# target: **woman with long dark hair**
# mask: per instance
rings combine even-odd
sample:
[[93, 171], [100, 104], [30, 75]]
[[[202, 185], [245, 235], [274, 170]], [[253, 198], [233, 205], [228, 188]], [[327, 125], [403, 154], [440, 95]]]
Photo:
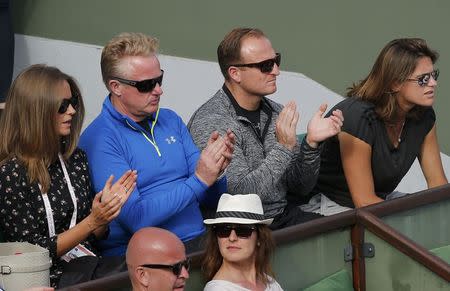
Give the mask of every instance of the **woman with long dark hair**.
[[206, 249], [202, 270], [208, 282], [204, 290], [208, 291], [219, 290], [283, 290], [275, 279], [270, 265], [274, 249], [274, 244], [269, 226], [273, 219], [265, 219], [261, 201], [258, 195], [254, 194], [235, 195], [223, 194], [219, 201], [215, 219], [205, 219], [204, 224], [209, 225], [207, 236]]
[[437, 138], [435, 113], [432, 106], [435, 100], [439, 72], [434, 65], [438, 58], [438, 53], [430, 48], [422, 38], [404, 38], [391, 41], [382, 50], [368, 76], [358, 83], [349, 88], [348, 97], [336, 105], [334, 109], [342, 110], [345, 120], [341, 131], [336, 138], [329, 139], [325, 142], [321, 156], [321, 165], [319, 177], [315, 190], [318, 194], [316, 212], [327, 215], [329, 209], [339, 211], [349, 208], [327, 207], [335, 202], [342, 207], [362, 207], [401, 196], [407, 193], [393, 192], [417, 157], [429, 188], [445, 184], [447, 180], [443, 170]]
[[26, 241], [47, 248], [53, 261], [50, 278], [52, 285], [56, 286], [62, 271], [62, 260], [68, 261], [72, 258], [87, 255], [95, 255], [96, 251], [92, 244], [95, 239], [105, 235], [108, 223], [118, 215], [123, 204], [135, 187], [136, 172], [128, 171], [112, 186], [112, 176], [106, 181], [104, 189], [93, 198], [92, 194], [86, 155], [77, 146], [84, 115], [84, 105], [80, 91], [74, 79], [56, 68], [43, 65], [33, 65], [21, 72], [11, 86], [6, 102], [6, 108], [0, 122], [0, 224], [5, 241]]

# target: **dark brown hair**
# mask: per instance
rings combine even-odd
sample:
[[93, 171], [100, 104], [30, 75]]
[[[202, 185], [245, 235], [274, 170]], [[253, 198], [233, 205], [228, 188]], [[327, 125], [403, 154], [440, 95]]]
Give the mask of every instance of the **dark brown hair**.
[[256, 28], [235, 28], [230, 32], [226, 35], [219, 45], [217, 49], [218, 62], [222, 73], [226, 80], [228, 80], [229, 76], [227, 71], [230, 65], [239, 61], [241, 56], [240, 56], [242, 40], [248, 37], [257, 37], [255, 38], [265, 37], [265, 34], [260, 30]]
[[[259, 246], [256, 246], [255, 264], [256, 274], [256, 278], [266, 285], [269, 283], [268, 275], [274, 278], [274, 274], [271, 267], [271, 261], [275, 246], [270, 229], [265, 224], [256, 224], [257, 238], [257, 242], [259, 242]], [[208, 230], [206, 238], [206, 250], [202, 266], [202, 271], [206, 280], [208, 281], [212, 280], [215, 275], [222, 265], [223, 258], [219, 249], [217, 236], [212, 229], [212, 227], [208, 227]]]
[[[393, 92], [394, 85], [403, 83], [409, 78], [414, 71], [420, 58], [429, 57], [434, 64], [438, 58], [438, 53], [427, 46], [425, 40], [418, 38], [405, 38], [393, 40], [386, 45], [379, 54], [371, 71], [368, 76], [357, 84], [353, 84], [349, 89], [346, 96], [353, 97], [370, 102], [375, 105], [375, 109], [380, 118], [386, 122], [391, 122], [396, 120], [398, 112], [397, 92]], [[416, 118], [423, 108], [419, 106], [415, 106], [408, 115]]]

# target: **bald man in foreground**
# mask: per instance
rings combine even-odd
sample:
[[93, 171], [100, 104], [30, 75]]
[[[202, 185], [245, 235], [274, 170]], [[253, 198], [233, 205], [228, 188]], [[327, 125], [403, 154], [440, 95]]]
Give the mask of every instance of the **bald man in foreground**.
[[186, 281], [189, 277], [189, 260], [186, 258], [184, 245], [176, 235], [166, 230], [153, 227], [147, 227], [141, 229], [134, 234], [129, 242], [126, 254], [126, 260], [129, 274], [133, 287], [133, 291], [148, 290], [153, 291], [184, 290]]

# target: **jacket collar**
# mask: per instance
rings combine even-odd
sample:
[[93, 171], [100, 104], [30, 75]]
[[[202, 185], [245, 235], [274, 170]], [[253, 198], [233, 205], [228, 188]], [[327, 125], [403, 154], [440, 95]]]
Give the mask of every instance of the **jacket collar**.
[[[125, 115], [119, 112], [113, 105], [110, 98], [110, 94], [108, 94], [105, 99], [103, 105], [103, 111], [104, 111], [121, 124], [126, 127], [132, 128], [133, 130], [137, 130], [144, 131], [145, 133], [145, 129], [131, 118], [127, 115]], [[152, 122], [156, 123], [157, 122], [157, 118], [159, 111], [160, 108], [158, 108], [157, 112], [153, 113], [147, 118]]]
[[266, 136], [269, 130], [269, 127], [272, 121], [272, 117], [273, 115], [274, 109], [266, 97], [262, 97], [259, 109], [260, 111], [264, 112], [267, 117], [267, 119], [264, 124], [264, 128], [262, 128], [259, 135], [251, 123], [245, 115], [243, 115], [243, 109], [239, 105], [230, 91], [224, 83], [222, 90], [229, 100], [234, 110], [230, 109], [236, 116], [237, 120], [240, 120], [241, 122], [245, 122], [251, 125], [261, 143], [263, 144]]
[[[243, 113], [242, 115], [243, 109], [237, 102], [235, 98], [229, 89], [225, 84], [223, 84], [222, 89], [225, 94], [229, 99], [230, 103], [234, 109], [234, 111], [238, 117], [244, 117]], [[264, 95], [261, 100], [260, 106], [259, 109], [268, 115], [272, 115], [271, 114], [274, 110], [272, 106], [268, 100]]]

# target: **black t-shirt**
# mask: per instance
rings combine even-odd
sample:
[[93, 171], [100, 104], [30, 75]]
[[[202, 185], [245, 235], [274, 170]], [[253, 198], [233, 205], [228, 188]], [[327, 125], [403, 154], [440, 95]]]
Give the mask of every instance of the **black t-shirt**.
[[[405, 175], [420, 152], [420, 149], [425, 137], [433, 127], [436, 118], [433, 108], [427, 108], [419, 119], [406, 118], [401, 135], [401, 141], [396, 149], [387, 135], [385, 123], [376, 115], [374, 104], [354, 98], [346, 98], [335, 106], [327, 115], [336, 109], [340, 109], [344, 116], [344, 124], [341, 131], [346, 132], [370, 145], [372, 149], [372, 155], [371, 162], [375, 191], [378, 197], [385, 199], [386, 195], [394, 191], [397, 186]], [[321, 157], [320, 173], [314, 192], [321, 192], [339, 204], [348, 207], [354, 206], [343, 171], [340, 154], [340, 147], [337, 136], [325, 141]]]
[[153, 116], [154, 115], [151, 115], [149, 116], [138, 122], [137, 122], [145, 131], [147, 133], [151, 135], [152, 134], [151, 131], [152, 124], [155, 119]]
[[254, 111], [250, 111], [245, 109], [241, 107], [241, 111], [239, 115], [240, 115], [247, 118], [252, 124], [256, 131], [257, 131], [258, 135], [261, 135], [260, 116], [260, 109], [258, 109]]
[[[271, 109], [264, 106], [264, 100], [262, 100], [258, 109], [251, 111], [241, 107], [235, 99], [230, 90], [224, 84], [222, 88], [229, 98], [232, 104], [236, 111], [236, 114], [239, 116], [245, 117], [251, 124], [257, 135], [260, 140], [264, 140], [267, 133], [268, 127], [271, 119], [272, 113]], [[261, 111], [263, 111], [269, 116], [269, 120], [266, 124], [264, 129], [261, 128]]]

